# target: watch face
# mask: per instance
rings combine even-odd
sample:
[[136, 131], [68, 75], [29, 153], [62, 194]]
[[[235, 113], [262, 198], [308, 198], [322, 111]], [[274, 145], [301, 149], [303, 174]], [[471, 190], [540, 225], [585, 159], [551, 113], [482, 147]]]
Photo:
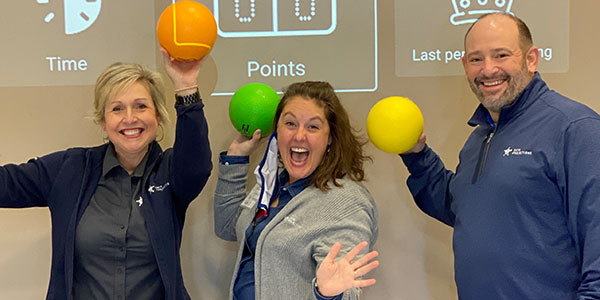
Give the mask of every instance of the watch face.
[[92, 25], [99, 15], [101, 8], [101, 0], [64, 0], [65, 24], [65, 32], [67, 35], [79, 33]]

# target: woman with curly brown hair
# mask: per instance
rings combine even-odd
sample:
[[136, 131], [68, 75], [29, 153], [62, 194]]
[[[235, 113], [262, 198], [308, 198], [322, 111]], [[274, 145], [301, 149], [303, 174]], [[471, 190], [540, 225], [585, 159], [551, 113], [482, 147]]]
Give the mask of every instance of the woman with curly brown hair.
[[[260, 140], [260, 130], [256, 131], [251, 139], [239, 136], [220, 157], [219, 179], [215, 194], [215, 231], [220, 238], [232, 241], [241, 241], [229, 299], [358, 299], [361, 287], [375, 284], [375, 279], [363, 280], [361, 277], [377, 266], [377, 261], [370, 262], [378, 253], [374, 251], [363, 255], [358, 254], [368, 245], [369, 251], [376, 240], [378, 231], [376, 206], [369, 192], [360, 182], [364, 180], [363, 162], [370, 159], [361, 151], [365, 141], [353, 133], [347, 114], [330, 84], [323, 82], [300, 82], [288, 87], [277, 109], [274, 122], [276, 130], [270, 139], [265, 156], [255, 172], [258, 182], [250, 192], [246, 195], [246, 183], [249, 165], [249, 154], [253, 152]], [[343, 258], [333, 261], [340, 252], [346, 254]]]

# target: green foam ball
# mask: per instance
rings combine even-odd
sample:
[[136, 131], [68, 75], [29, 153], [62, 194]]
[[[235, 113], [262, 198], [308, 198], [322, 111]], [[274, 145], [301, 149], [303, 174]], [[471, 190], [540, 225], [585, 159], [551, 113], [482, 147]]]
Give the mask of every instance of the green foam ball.
[[244, 136], [251, 137], [256, 129], [261, 129], [261, 136], [268, 136], [273, 130], [273, 124], [276, 111], [280, 98], [276, 91], [266, 84], [260, 83], [249, 83], [238, 89], [233, 95], [229, 105], [229, 115], [231, 122], [236, 129]]

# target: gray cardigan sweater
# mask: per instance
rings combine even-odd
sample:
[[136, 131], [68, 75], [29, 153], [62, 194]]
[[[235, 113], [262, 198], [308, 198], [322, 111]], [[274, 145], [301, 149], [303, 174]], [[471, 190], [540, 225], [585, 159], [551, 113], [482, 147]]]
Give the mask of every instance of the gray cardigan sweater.
[[[336, 241], [341, 242], [342, 248], [337, 258], [341, 257], [362, 240], [369, 242], [369, 252], [375, 243], [378, 233], [378, 214], [372, 197], [366, 188], [357, 182], [344, 178], [336, 181], [344, 186], [340, 188], [330, 183], [331, 190], [323, 192], [313, 185], [308, 187], [290, 201], [267, 225], [257, 240], [255, 264], [255, 298], [262, 300], [284, 300], [315, 299], [312, 287], [312, 281], [319, 265]], [[241, 242], [231, 284], [229, 299], [232, 299], [232, 292], [243, 250], [245, 231], [250, 224], [255, 214], [260, 187], [256, 184], [246, 196], [246, 186], [249, 164], [236, 164], [228, 165], [220, 164], [218, 181], [214, 197], [215, 231], [216, 235], [224, 240]], [[345, 292], [343, 299], [359, 299], [360, 289], [353, 289]]]

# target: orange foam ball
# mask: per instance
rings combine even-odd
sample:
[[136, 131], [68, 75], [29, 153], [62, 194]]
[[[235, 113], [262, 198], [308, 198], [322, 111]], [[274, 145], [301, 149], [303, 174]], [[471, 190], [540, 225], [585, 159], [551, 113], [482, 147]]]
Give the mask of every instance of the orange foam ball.
[[217, 26], [213, 15], [207, 7], [200, 3], [193, 1], [185, 0], [173, 3], [164, 10], [159, 18], [157, 25], [157, 34], [158, 40], [161, 46], [166, 49], [170, 56], [178, 60], [193, 60], [200, 59], [210, 52], [217, 38]]

